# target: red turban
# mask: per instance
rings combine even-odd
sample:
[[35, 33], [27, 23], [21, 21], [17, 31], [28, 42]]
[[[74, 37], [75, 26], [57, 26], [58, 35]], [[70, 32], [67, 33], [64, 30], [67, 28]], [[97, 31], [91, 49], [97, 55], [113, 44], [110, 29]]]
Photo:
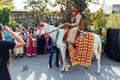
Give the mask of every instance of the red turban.
[[39, 26], [42, 28], [44, 27], [44, 24], [42, 23], [41, 22]]
[[76, 8], [74, 7], [70, 9], [72, 10], [70, 11], [74, 12], [78, 12], [80, 11]]

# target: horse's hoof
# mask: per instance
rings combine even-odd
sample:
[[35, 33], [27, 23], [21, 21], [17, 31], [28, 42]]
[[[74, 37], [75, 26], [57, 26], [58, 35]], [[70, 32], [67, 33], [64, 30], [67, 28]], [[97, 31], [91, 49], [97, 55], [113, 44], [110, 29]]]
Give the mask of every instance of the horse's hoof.
[[67, 69], [66, 67], [65, 71], [69, 71], [68, 67]]
[[65, 72], [65, 69], [60, 69], [60, 73], [61, 73]]
[[65, 70], [60, 70], [60, 74], [61, 73], [65, 72]]
[[100, 75], [101, 74], [100, 71], [97, 71], [96, 74]]
[[69, 68], [71, 66], [69, 64], [65, 67]]

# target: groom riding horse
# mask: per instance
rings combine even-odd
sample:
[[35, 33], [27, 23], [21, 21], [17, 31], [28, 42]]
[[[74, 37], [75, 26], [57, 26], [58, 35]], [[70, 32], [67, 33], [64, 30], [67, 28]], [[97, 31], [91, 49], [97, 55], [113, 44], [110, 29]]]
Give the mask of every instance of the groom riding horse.
[[65, 23], [65, 27], [68, 27], [68, 29], [63, 38], [63, 41], [65, 41], [69, 43], [72, 43], [72, 45], [75, 41], [79, 36], [79, 34], [82, 38], [84, 34], [84, 33], [83, 29], [84, 31], [84, 25], [82, 19], [82, 18], [78, 9], [76, 8], [71, 8], [71, 9], [73, 16], [71, 20], [71, 24], [69, 23]]
[[76, 8], [71, 8], [71, 9], [73, 16], [71, 20], [71, 24], [69, 23], [65, 23], [65, 26], [68, 27], [69, 27], [66, 33], [64, 34], [63, 41], [68, 42], [68, 47], [70, 54], [71, 61], [72, 65], [79, 64], [83, 65], [87, 67], [91, 64], [90, 61], [91, 63], [91, 59], [93, 55], [92, 56], [93, 51], [91, 50], [93, 50], [94, 38], [92, 33], [86, 32], [86, 33], [82, 30], [84, 30], [84, 25], [82, 19], [82, 18], [78, 9]]
[[[43, 25], [41, 32], [41, 35], [48, 34], [52, 39], [52, 41], [55, 41], [57, 49], [58, 48], [59, 48], [62, 56], [63, 65], [61, 69], [61, 72], [66, 71], [64, 70], [68, 69], [65, 52], [67, 48], [67, 44], [65, 42], [69, 42], [68, 43], [68, 47], [70, 56], [70, 58], [72, 65], [74, 65], [78, 64], [83, 65], [87, 67], [91, 65], [91, 61], [93, 54], [92, 54], [93, 52], [97, 60], [98, 66], [97, 73], [100, 73], [101, 65], [100, 66], [101, 53], [101, 49], [102, 45], [101, 44], [101, 40], [99, 36], [100, 35], [98, 35], [94, 33], [86, 32], [82, 31], [84, 30], [84, 27], [82, 19], [80, 14], [78, 10], [79, 9], [73, 8], [71, 9], [73, 16], [71, 25], [70, 23], [65, 23], [65, 26], [70, 26], [66, 33], [64, 35], [64, 30], [59, 28], [62, 28], [60, 27], [58, 28], [53, 26], [46, 23], [42, 23]], [[75, 48], [73, 45], [73, 44], [76, 46]], [[56, 39], [57, 37], [57, 41]], [[66, 41], [64, 42], [62, 41]], [[72, 42], [72, 46], [71, 44]]]

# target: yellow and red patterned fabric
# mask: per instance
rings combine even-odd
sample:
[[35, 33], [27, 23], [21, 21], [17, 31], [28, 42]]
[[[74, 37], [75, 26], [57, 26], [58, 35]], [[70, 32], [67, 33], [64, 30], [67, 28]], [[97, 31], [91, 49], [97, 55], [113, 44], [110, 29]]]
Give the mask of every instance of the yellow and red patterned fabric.
[[85, 38], [79, 38], [75, 41], [76, 47], [74, 48], [70, 43], [68, 46], [70, 56], [71, 62], [73, 66], [77, 64], [79, 64], [87, 67], [91, 65], [92, 54], [93, 52], [94, 38], [92, 33], [88, 32], [87, 32], [84, 37]]

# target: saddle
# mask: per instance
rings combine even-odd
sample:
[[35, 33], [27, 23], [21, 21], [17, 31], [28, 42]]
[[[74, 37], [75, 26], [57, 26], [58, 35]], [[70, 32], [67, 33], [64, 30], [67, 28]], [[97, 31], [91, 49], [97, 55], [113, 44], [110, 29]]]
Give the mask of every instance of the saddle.
[[[77, 31], [75, 38], [75, 42], [80, 36], [84, 33], [82, 33], [79, 31]], [[67, 30], [64, 35], [63, 38], [63, 42], [68, 42], [66, 41], [69, 30]]]

